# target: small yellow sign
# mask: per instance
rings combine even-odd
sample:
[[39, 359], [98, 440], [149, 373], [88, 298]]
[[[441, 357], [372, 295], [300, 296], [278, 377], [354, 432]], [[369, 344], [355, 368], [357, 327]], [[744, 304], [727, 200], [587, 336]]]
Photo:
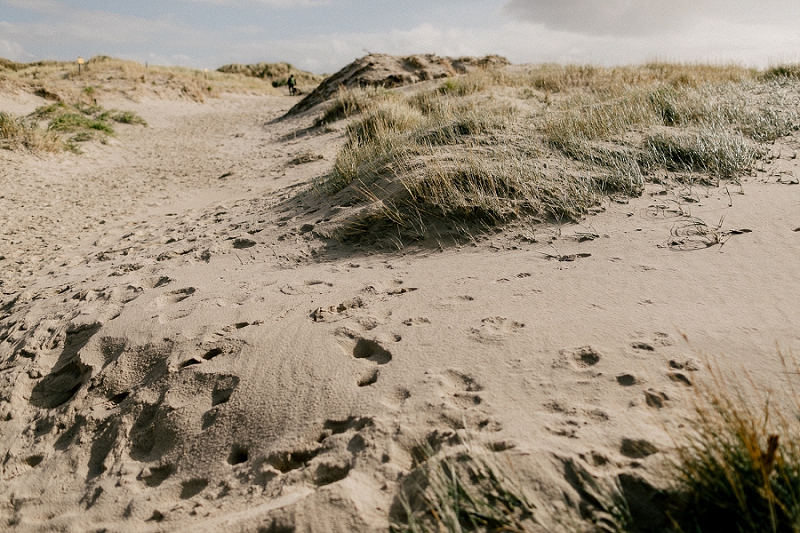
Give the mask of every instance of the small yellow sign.
[[84, 64], [84, 59], [81, 57], [79, 57], [77, 61], [78, 64], [80, 65]]

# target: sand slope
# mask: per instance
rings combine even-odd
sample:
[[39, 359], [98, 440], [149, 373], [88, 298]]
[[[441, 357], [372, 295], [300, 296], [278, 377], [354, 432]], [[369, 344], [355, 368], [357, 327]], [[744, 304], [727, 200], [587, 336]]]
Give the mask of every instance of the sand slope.
[[[343, 139], [341, 127], [316, 136], [293, 138], [315, 118], [306, 114], [275, 123], [296, 101], [283, 97], [228, 96], [204, 104], [145, 101], [131, 106], [149, 122], [148, 130], [122, 127], [111, 146], [92, 145], [83, 156], [0, 153], [0, 522], [15, 531], [387, 531], [390, 512], [398, 512], [397, 492], [413, 467], [412, 452], [422, 440], [447, 448], [462, 429], [508, 456], [543, 511], [562, 504], [562, 491], [575, 495], [568, 473], [579, 467], [601, 476], [627, 472], [627, 489], [647, 497], [672, 441], [664, 430], [680, 424], [690, 394], [686, 385], [704, 374], [700, 353], [717, 355], [721, 364], [747, 369], [759, 386], [785, 383], [775, 347], [800, 355], [800, 264], [796, 261], [800, 237], [797, 137], [776, 143], [764, 167], [740, 187], [696, 188], [675, 194], [650, 185], [645, 195], [626, 204], [609, 203], [580, 225], [521, 227], [477, 239], [473, 245], [397, 251], [356, 250], [320, 238], [314, 227], [344, 208], [324, 205], [305, 185], [328, 169]], [[749, 229], [749, 233], [727, 234], [724, 246], [680, 251], [676, 205], [714, 226], [724, 216], [722, 230]]]

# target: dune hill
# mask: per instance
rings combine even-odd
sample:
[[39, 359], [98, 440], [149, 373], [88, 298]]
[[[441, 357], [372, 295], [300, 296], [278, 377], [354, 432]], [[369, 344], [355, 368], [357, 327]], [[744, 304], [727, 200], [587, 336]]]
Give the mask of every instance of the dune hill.
[[[18, 532], [383, 532], [515, 530], [531, 532], [616, 531], [674, 533], [672, 518], [700, 517], [685, 494], [726, 495], [681, 482], [673, 467], [686, 451], [687, 428], [700, 427], [727, 439], [724, 411], [698, 427], [707, 389], [753, 402], [745, 434], [752, 478], [797, 481], [789, 460], [798, 456], [792, 433], [796, 400], [783, 392], [799, 385], [791, 357], [800, 354], [799, 286], [800, 68], [790, 65], [764, 71], [728, 66], [653, 64], [610, 69], [589, 66], [505, 65], [505, 61], [367, 56], [324, 82], [303, 107], [262, 80], [238, 74], [156, 69], [104, 59], [92, 60], [85, 78], [60, 63], [0, 70], [0, 110], [26, 122], [53, 102], [40, 88], [77, 109], [89, 109], [87, 86], [96, 88], [98, 104], [126, 110], [147, 124], [114, 122], [114, 135], [83, 141], [80, 153], [9, 142], [0, 154], [0, 529]], [[763, 486], [746, 481], [749, 510], [768, 522]], [[725, 527], [742, 516], [735, 500], [723, 514]], [[764, 398], [787, 416], [763, 418]], [[458, 508], [447, 496], [461, 489]]]

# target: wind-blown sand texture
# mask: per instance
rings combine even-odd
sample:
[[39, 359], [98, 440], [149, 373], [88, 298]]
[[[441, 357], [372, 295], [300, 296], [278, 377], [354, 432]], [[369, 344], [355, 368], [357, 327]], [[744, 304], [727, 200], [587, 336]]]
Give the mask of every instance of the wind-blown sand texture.
[[[526, 238], [517, 230], [480, 235], [470, 244], [391, 251], [349, 246], [321, 237], [314, 229], [347, 207], [325, 205], [308, 185], [327, 172], [344, 140], [344, 124], [298, 136], [320, 114], [315, 110], [278, 121], [298, 100], [277, 96], [226, 94], [203, 103], [145, 98], [138, 102], [109, 99], [104, 105], [136, 111], [149, 127], [120, 125], [110, 144], [87, 143], [83, 155], [0, 151], [0, 524], [14, 531], [269, 531], [350, 532], [387, 531], [390, 517], [400, 515], [399, 491], [408, 480], [420, 442], [447, 448], [462, 430], [506, 456], [542, 511], [564, 507], [563, 493], [580, 500], [572, 483], [576, 467], [600, 477], [619, 476], [624, 490], [639, 495], [643, 514], [658, 496], [659, 474], [672, 444], [669, 434], [688, 413], [691, 383], [705, 374], [701, 354], [712, 354], [725, 367], [744, 368], [759, 387], [780, 386], [785, 378], [775, 347], [800, 355], [800, 196], [797, 134], [779, 140], [743, 186], [696, 187], [680, 193], [649, 183], [643, 196], [619, 203], [607, 201], [580, 224], [531, 226]], [[679, 222], [675, 204], [712, 224], [724, 218], [725, 237], [725, 244], [683, 252], [668, 244]], [[25, 93], [1, 93], [0, 108], [28, 113], [45, 101]]]

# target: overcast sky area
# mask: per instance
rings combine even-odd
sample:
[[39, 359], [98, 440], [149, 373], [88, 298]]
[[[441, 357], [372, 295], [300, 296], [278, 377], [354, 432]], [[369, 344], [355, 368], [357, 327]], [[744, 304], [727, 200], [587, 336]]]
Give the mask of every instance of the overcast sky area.
[[653, 60], [725, 63], [729, 62], [762, 67], [779, 63], [800, 62], [800, 0], [293, 0], [0, 0], [0, 57], [25, 62], [47, 59], [70, 60], [103, 54], [143, 62], [214, 69], [224, 64], [288, 61], [297, 67], [319, 73], [331, 73], [368, 52], [396, 54], [429, 53], [453, 56], [499, 54], [518, 64], [550, 62], [607, 65], [639, 63]]

